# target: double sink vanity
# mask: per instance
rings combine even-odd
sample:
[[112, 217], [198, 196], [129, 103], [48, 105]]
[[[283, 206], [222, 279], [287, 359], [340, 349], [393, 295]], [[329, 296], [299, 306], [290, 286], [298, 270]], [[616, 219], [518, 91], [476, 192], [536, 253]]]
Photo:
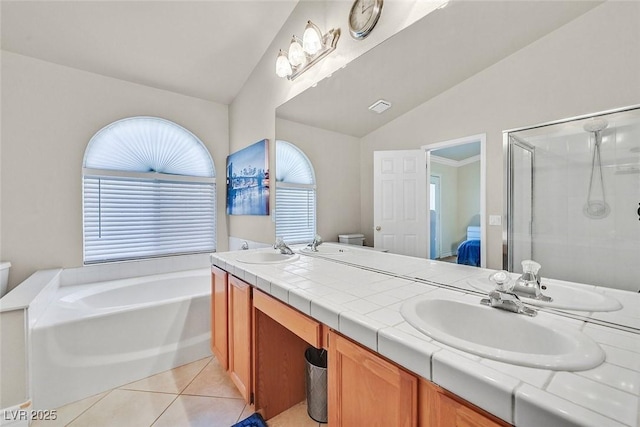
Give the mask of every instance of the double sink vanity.
[[325, 243], [313, 251], [307, 246], [294, 247], [291, 255], [270, 248], [212, 254], [212, 350], [247, 400], [268, 419], [305, 399], [304, 352], [310, 345], [328, 350], [328, 409], [330, 426], [374, 425], [389, 426], [509, 425], [526, 426], [556, 425], [603, 426], [640, 426], [640, 294], [542, 278], [543, 288], [552, 301], [525, 297], [520, 300], [532, 317], [490, 306], [488, 297], [495, 289], [489, 270], [386, 253], [350, 246]]

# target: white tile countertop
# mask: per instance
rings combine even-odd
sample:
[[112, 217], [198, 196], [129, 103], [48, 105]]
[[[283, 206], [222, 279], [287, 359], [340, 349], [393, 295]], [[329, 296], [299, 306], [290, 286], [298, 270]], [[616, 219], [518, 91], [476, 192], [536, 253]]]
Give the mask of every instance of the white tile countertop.
[[612, 296], [623, 304], [623, 309], [614, 312], [592, 313], [588, 312], [541, 310], [538, 315], [551, 318], [567, 327], [579, 329], [599, 344], [606, 354], [606, 361], [594, 369], [572, 372], [546, 370], [498, 362], [455, 349], [428, 337], [406, 322], [400, 313], [400, 308], [406, 300], [417, 297], [461, 300], [474, 304], [480, 303], [481, 294], [468, 283], [470, 279], [487, 278], [490, 270], [350, 247], [348, 251], [339, 254], [311, 255], [303, 253], [294, 261], [270, 264], [250, 264], [237, 261], [238, 255], [249, 251], [224, 252], [211, 255], [212, 264], [238, 277], [404, 367], [516, 426], [640, 426], [640, 294], [590, 286], [592, 290]]

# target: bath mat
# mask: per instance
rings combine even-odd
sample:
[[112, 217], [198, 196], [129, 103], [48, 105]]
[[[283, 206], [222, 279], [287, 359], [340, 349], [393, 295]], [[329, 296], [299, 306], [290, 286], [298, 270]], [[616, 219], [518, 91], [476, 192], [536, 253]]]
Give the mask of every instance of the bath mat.
[[243, 420], [233, 425], [232, 427], [268, 427], [262, 416], [258, 413], [254, 413], [254, 414]]

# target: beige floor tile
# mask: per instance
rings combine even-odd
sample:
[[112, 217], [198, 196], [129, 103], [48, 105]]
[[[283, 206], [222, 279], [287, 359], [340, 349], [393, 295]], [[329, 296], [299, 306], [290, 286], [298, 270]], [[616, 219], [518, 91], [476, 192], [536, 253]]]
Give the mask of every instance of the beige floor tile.
[[253, 414], [255, 411], [254, 405], [246, 404], [244, 409], [236, 421], [237, 422], [243, 420]]
[[192, 395], [216, 397], [242, 398], [239, 392], [230, 378], [228, 374], [220, 365], [217, 359], [213, 358], [208, 364], [185, 389], [182, 393], [188, 395]]
[[68, 425], [75, 427], [85, 426], [90, 427], [139, 427], [150, 426], [176, 398], [176, 394], [146, 392], [115, 389]]
[[210, 361], [212, 357], [208, 357], [149, 377], [120, 387], [120, 389], [161, 392], [178, 394], [182, 392], [196, 376]]
[[109, 393], [105, 392], [100, 394], [83, 399], [63, 406], [56, 409], [56, 420], [37, 420], [32, 423], [30, 427], [62, 427], [67, 425], [76, 418]]
[[214, 426], [227, 427], [233, 425], [238, 420], [246, 405], [243, 399], [180, 395], [168, 408], [153, 425], [153, 427], [175, 427], [179, 426], [200, 427], [209, 427]]
[[286, 411], [266, 421], [269, 427], [313, 427], [324, 426], [315, 421], [308, 415], [306, 401], [303, 401]]

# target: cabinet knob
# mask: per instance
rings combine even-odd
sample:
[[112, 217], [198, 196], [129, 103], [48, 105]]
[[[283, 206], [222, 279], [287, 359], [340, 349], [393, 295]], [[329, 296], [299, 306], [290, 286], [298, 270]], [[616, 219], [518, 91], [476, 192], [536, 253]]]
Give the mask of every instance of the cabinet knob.
[[380, 226], [376, 226], [375, 229], [376, 231], [380, 231], [381, 229], [381, 227]]

